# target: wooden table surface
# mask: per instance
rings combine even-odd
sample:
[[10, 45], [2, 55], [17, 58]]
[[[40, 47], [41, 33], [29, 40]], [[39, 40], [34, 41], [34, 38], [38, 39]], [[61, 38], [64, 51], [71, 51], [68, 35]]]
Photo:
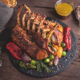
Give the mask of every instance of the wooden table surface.
[[[76, 37], [78, 42], [77, 41], [78, 46], [75, 59], [72, 64], [67, 68], [69, 69], [67, 69], [63, 72], [58, 75], [48, 78], [44, 78], [42, 79], [38, 78], [34, 78], [23, 74], [21, 73], [14, 67], [13, 66], [10, 61], [7, 53], [3, 52], [2, 56], [3, 62], [3, 66], [4, 67], [0, 68], [0, 80], [38, 80], [36, 79], [41, 80], [80, 80], [80, 27], [76, 24], [72, 15], [70, 17], [65, 20], [61, 20], [60, 18], [61, 21], [67, 24], [71, 27]], [[31, 9], [32, 11], [36, 13], [40, 13], [41, 15], [45, 15], [53, 18], [57, 18], [58, 20], [58, 17], [54, 14], [53, 7], [55, 3], [57, 0], [18, 0], [18, 5], [14, 10], [14, 13], [12, 18], [6, 26], [7, 27], [11, 27], [15, 26], [16, 22], [16, 16], [17, 10], [19, 5], [22, 5], [24, 3], [28, 5]], [[6, 30], [2, 32], [0, 36], [0, 45], [4, 46], [3, 45], [8, 38], [6, 35]], [[66, 2], [74, 2], [75, 7], [76, 6], [80, 4], [80, 0], [71, 0], [67, 1], [69, 0], [63, 0]]]

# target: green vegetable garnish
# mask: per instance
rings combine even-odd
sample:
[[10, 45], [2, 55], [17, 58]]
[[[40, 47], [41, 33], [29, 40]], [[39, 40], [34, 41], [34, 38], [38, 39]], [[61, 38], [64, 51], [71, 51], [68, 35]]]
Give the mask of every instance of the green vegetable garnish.
[[44, 70], [49, 73], [52, 71], [47, 67], [49, 66], [45, 65], [42, 61], [41, 64], [41, 65], [43, 69]]
[[45, 70], [45, 71], [49, 73], [50, 71], [51, 73], [51, 71], [46, 64], [45, 64], [41, 61], [37, 61], [36, 65], [32, 64], [34, 61], [33, 59], [32, 63], [25, 63], [22, 61], [19, 62], [19, 66], [24, 68], [33, 69], [37, 69], [37, 71], [41, 72]]
[[19, 64], [20, 67], [22, 67], [26, 68], [25, 63], [22, 61], [20, 61]]
[[32, 64], [28, 63], [26, 63], [26, 67], [30, 69], [36, 69], [36, 66]]
[[36, 69], [36, 66], [30, 63], [25, 63], [22, 61], [20, 61], [19, 64], [20, 67], [32, 69]]
[[62, 56], [66, 56], [66, 51], [63, 51]]
[[37, 66], [37, 71], [41, 72], [45, 70], [45, 71], [49, 73], [50, 72], [52, 71], [48, 68], [49, 67], [42, 62], [43, 61], [38, 61]]
[[52, 60], [54, 59], [54, 55], [50, 54], [49, 59]]
[[64, 43], [62, 43], [62, 47], [65, 47], [67, 45]]
[[37, 71], [42, 72], [42, 68], [40, 62], [38, 62], [37, 65]]
[[49, 63], [50, 61], [50, 59], [49, 58], [45, 58], [44, 61], [44, 63]]
[[31, 60], [31, 64], [35, 65], [37, 62], [36, 60]]

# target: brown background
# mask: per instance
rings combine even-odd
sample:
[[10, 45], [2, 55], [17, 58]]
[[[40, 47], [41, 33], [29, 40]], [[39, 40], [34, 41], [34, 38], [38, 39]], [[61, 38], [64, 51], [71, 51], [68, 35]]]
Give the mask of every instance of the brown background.
[[[71, 27], [78, 41], [78, 46], [76, 54], [76, 57], [72, 64], [67, 68], [69, 69], [67, 69], [63, 72], [58, 75], [48, 78], [42, 79], [38, 78], [34, 78], [23, 74], [19, 72], [16, 68], [14, 68], [10, 61], [8, 56], [7, 53], [3, 52], [2, 56], [3, 62], [3, 66], [4, 67], [0, 68], [0, 80], [38, 80], [36, 79], [41, 80], [80, 80], [80, 52], [79, 54], [80, 50], [80, 28], [75, 22], [73, 16], [72, 18], [72, 14], [70, 17], [65, 20], [61, 20], [60, 18], [61, 21], [67, 24]], [[33, 12], [40, 13], [41, 15], [45, 15], [53, 18], [55, 17], [57, 18], [59, 17], [55, 16], [53, 9], [53, 7], [55, 3], [57, 0], [18, 0], [18, 5], [14, 10], [14, 13], [12, 18], [6, 26], [7, 27], [11, 27], [15, 26], [16, 22], [16, 15], [18, 6], [21, 5], [24, 3], [25, 3], [30, 7]], [[80, 4], [80, 0], [68, 0], [70, 1], [66, 0], [64, 0], [62, 1], [69, 2], [74, 2], [75, 7], [76, 6]], [[5, 31], [4, 31], [2, 36], [0, 40], [0, 42], [3, 46], [4, 41], [8, 38], [4, 36], [6, 35], [5, 32]]]

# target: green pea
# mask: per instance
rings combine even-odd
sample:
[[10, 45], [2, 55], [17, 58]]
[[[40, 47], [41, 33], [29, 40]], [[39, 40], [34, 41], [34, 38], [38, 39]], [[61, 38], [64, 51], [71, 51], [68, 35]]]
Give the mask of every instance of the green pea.
[[63, 52], [62, 56], [66, 56], [66, 51], [63, 51]]
[[62, 47], [65, 47], [67, 45], [64, 43], [62, 43]]
[[47, 57], [45, 60], [44, 58], [44, 63], [49, 63], [50, 61], [49, 57], [48, 59]]
[[50, 54], [49, 59], [52, 60], [54, 59], [54, 55]]
[[36, 63], [37, 65], [37, 61], [35, 60], [31, 60], [31, 64], [35, 65]]

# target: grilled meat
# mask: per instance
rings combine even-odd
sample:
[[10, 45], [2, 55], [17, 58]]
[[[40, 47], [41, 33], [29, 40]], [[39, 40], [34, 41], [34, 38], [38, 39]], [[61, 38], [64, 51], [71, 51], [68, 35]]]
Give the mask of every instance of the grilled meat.
[[[44, 59], [48, 54], [47, 54], [47, 51], [46, 54], [35, 43], [31, 41], [30, 37], [26, 34], [26, 32], [18, 25], [16, 27], [14, 27], [14, 29], [12, 30], [12, 34], [11, 34], [12, 40], [23, 50], [30, 56], [34, 58], [36, 57], [37, 53], [39, 50], [42, 51], [43, 54], [44, 54], [43, 56]], [[47, 54], [47, 55], [46, 55]], [[44, 56], [45, 55], [45, 56]]]
[[12, 31], [12, 35], [11, 36], [13, 41], [21, 48], [27, 52], [30, 56], [34, 57], [36, 52], [39, 50], [38, 46], [34, 43], [32, 43], [29, 37], [24, 30], [17, 25]]
[[63, 40], [63, 33], [61, 32], [57, 29], [54, 30], [55, 37], [56, 35], [58, 45], [61, 46], [61, 44]]
[[32, 38], [40, 48], [48, 49], [47, 48], [47, 39], [43, 39], [40, 33], [34, 32], [33, 31]]
[[[59, 31], [56, 23], [55, 22], [46, 20], [46, 17], [43, 17], [39, 15], [41, 14], [36, 14], [31, 12], [30, 8], [26, 5], [23, 6], [19, 8], [21, 9], [18, 10], [17, 19], [17, 24], [21, 26], [22, 30], [23, 28], [25, 32], [25, 34], [31, 35], [32, 39], [33, 40], [37, 43], [38, 47], [45, 49], [47, 49], [50, 53], [54, 54], [54, 52], [48, 45], [50, 42], [53, 46], [53, 44], [57, 44], [57, 45], [61, 46], [61, 44], [63, 40], [63, 31], [62, 33], [60, 28], [59, 26], [60, 31]], [[22, 11], [22, 9], [23, 9], [27, 10], [25, 11], [22, 18], [20, 18], [20, 15]]]

